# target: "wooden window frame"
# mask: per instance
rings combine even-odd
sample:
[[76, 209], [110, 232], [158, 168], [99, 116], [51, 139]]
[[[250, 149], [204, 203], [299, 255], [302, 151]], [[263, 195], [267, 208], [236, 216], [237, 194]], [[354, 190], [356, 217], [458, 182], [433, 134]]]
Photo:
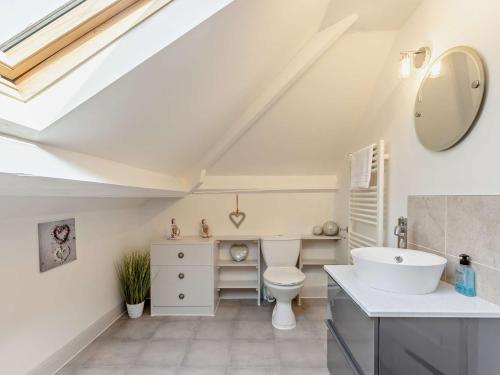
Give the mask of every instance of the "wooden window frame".
[[34, 33], [4, 52], [0, 52], [0, 92], [20, 100], [26, 101], [33, 97], [115, 40], [173, 0], [87, 0]]

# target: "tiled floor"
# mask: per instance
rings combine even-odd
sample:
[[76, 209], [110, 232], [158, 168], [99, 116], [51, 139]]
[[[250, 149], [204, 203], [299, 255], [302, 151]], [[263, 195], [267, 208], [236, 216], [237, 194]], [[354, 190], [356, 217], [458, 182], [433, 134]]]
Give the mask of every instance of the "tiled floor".
[[266, 304], [260, 307], [256, 306], [254, 301], [222, 301], [215, 317], [152, 317], [148, 314], [137, 320], [130, 320], [126, 317], [119, 320], [64, 368], [57, 375], [83, 375], [199, 375], [234, 374], [243, 375], [252, 374], [329, 375], [326, 366], [326, 328], [323, 322], [326, 312], [326, 300], [304, 300], [302, 307], [294, 306], [297, 320], [297, 328], [289, 331], [280, 331], [273, 328], [271, 324], [272, 305]]

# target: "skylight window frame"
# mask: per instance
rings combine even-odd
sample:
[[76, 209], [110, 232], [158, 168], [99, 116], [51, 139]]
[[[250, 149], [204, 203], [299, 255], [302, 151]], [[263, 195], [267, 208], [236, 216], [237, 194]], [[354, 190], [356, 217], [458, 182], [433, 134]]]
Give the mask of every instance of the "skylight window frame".
[[22, 30], [18, 33], [0, 44], [0, 51], [5, 52], [29, 37], [62, 16], [81, 4], [87, 0], [72, 0], [67, 2], [44, 17], [40, 19], [31, 25]]
[[0, 52], [0, 92], [20, 100], [26, 101], [46, 88], [119, 37], [173, 0], [87, 0], [45, 26], [5, 52]]

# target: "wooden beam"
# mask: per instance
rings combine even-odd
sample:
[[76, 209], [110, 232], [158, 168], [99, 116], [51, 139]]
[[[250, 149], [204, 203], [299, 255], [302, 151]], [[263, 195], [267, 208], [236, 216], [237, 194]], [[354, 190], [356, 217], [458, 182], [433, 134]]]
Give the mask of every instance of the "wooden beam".
[[202, 194], [215, 193], [248, 193], [271, 192], [323, 192], [336, 191], [338, 187], [337, 175], [317, 175], [315, 176], [205, 176], [204, 180], [198, 188], [193, 192]]
[[206, 154], [193, 170], [187, 173], [191, 176], [196, 175], [200, 170], [207, 169], [214, 165], [234, 144], [245, 133], [269, 110], [308, 69], [356, 22], [358, 16], [353, 14], [316, 34], [302, 50], [296, 55], [279, 75], [275, 78], [258, 98], [252, 103], [235, 123], [211, 149]]

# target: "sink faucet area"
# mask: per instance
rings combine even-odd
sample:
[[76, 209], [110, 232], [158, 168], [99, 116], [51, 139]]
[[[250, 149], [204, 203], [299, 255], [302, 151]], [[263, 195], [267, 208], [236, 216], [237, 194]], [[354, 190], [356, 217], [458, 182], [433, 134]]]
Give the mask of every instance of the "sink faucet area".
[[352, 256], [357, 276], [361, 282], [373, 288], [387, 291], [395, 293], [418, 295], [432, 293], [437, 288], [447, 260], [443, 257], [421, 251], [411, 250], [404, 250], [387, 247], [372, 247], [368, 248], [359, 248], [351, 251]]
[[407, 241], [408, 227], [407, 218], [401, 216], [401, 217], [398, 218], [398, 224], [395, 226], [394, 230], [394, 234], [397, 238], [397, 247], [400, 248], [406, 249], [407, 247]]

